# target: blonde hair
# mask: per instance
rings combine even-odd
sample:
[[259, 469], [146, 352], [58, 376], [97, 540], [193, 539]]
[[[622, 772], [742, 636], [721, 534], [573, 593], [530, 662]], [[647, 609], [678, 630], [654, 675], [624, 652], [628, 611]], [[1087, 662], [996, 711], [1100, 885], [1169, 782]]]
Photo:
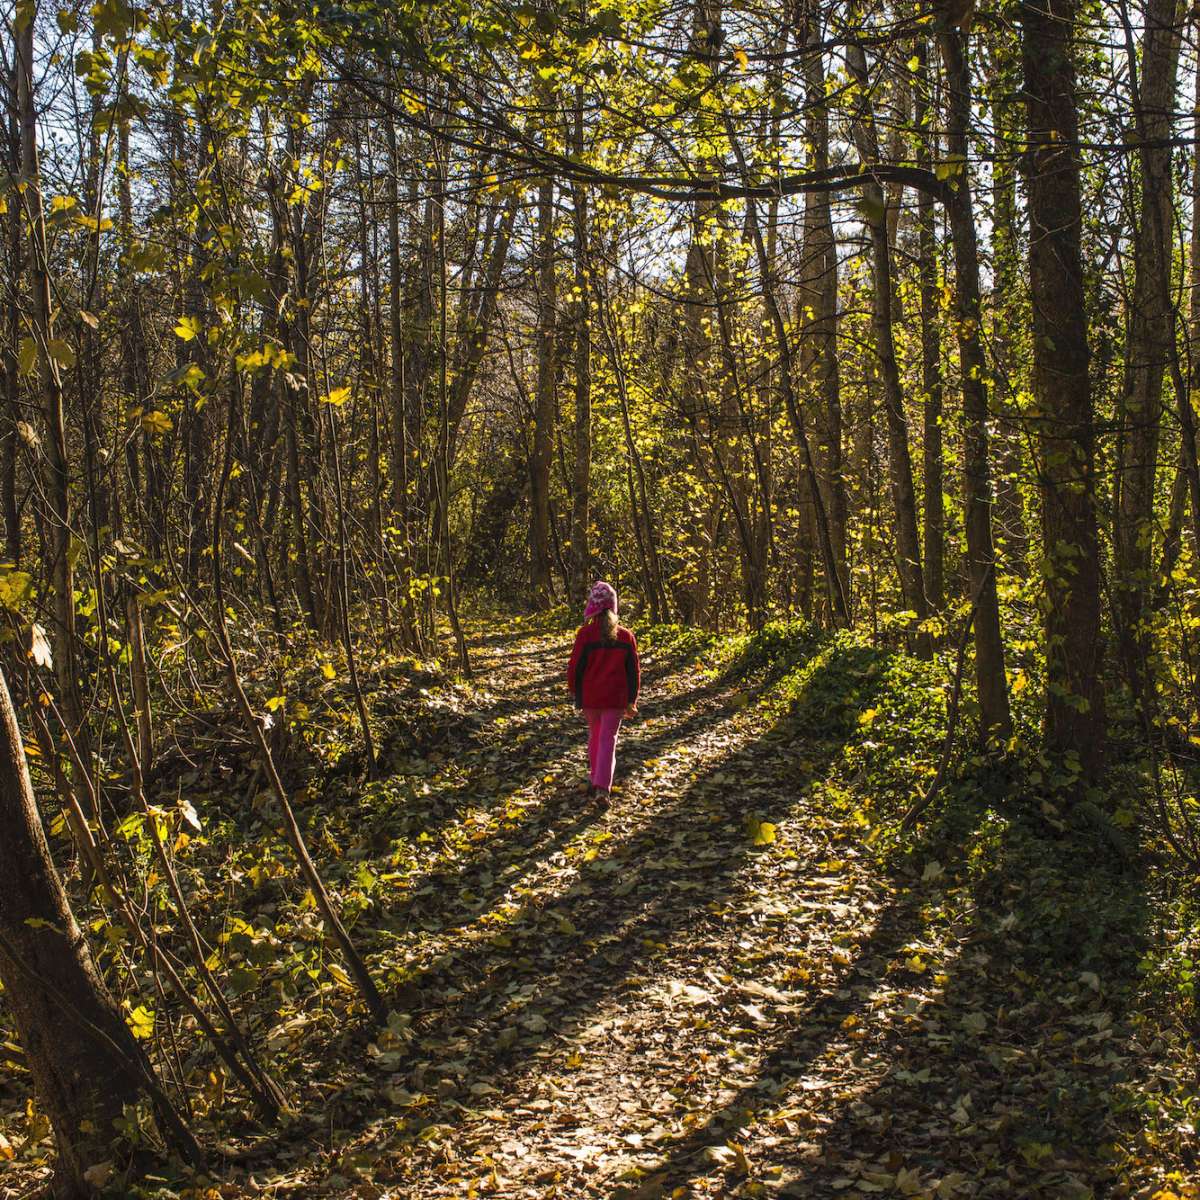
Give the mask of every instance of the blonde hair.
[[604, 609], [597, 615], [596, 620], [600, 628], [603, 640], [611, 642], [616, 640], [619, 627], [616, 613], [611, 609]]

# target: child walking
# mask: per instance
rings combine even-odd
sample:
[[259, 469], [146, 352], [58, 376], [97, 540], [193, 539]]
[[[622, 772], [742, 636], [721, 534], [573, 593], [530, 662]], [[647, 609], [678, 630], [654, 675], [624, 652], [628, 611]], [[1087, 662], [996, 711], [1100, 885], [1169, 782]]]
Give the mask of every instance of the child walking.
[[614, 772], [616, 739], [623, 717], [634, 717], [640, 686], [640, 668], [635, 637], [632, 632], [617, 623], [618, 599], [612, 585], [598, 580], [591, 588], [584, 612], [585, 622], [577, 632], [567, 671], [567, 680], [578, 707], [582, 708], [588, 724], [588, 751], [590, 774], [587, 795], [607, 804]]

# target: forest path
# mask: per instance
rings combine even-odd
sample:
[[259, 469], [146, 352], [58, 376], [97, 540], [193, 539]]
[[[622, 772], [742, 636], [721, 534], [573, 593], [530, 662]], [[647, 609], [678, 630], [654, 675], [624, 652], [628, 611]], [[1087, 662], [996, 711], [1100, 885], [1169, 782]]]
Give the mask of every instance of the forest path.
[[[564, 689], [565, 636], [489, 634], [472, 638], [476, 709], [466, 713], [416, 801], [426, 815], [425, 858], [406, 897], [386, 914], [392, 948], [373, 955], [376, 970], [402, 967], [408, 977], [395, 1005], [412, 1016], [411, 1034], [376, 1046], [369, 1085], [329, 1099], [330, 1152], [281, 1195], [623, 1197], [737, 1195], [1100, 1196], [1112, 1179], [1111, 1089], [1126, 1067], [1132, 1033], [1112, 1020], [1100, 980], [1066, 954], [1052, 978], [1036, 981], [1024, 973], [1011, 913], [982, 910], [965, 888], [946, 888], [938, 862], [898, 882], [863, 852], [861, 827], [812, 799], [810, 783], [826, 778], [842, 743], [759, 707], [753, 680], [726, 681], [683, 653], [647, 654], [642, 718], [622, 728], [613, 805], [605, 812], [583, 801], [584, 728]], [[870, 675], [851, 653], [827, 669]], [[755, 839], [757, 819], [775, 825], [774, 840]], [[864, 685], [853, 700], [865, 709], [873, 693]]]

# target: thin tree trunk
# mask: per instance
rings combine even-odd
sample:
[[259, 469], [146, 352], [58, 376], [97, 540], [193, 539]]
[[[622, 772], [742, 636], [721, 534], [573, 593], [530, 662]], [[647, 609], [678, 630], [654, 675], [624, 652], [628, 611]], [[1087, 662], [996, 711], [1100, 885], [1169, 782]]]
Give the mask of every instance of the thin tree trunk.
[[[747, 209], [749, 232], [760, 270], [763, 302], [772, 325], [780, 358], [780, 380], [787, 413], [801, 450], [803, 468], [807, 475], [813, 503], [815, 528], [825, 574], [827, 592], [834, 623], [848, 626], [850, 619], [848, 600], [841, 582], [828, 517], [818, 480], [818, 469], [802, 408], [796, 395], [793, 379], [794, 366], [792, 347], [778, 298], [770, 261], [754, 207]], [[730, 117], [725, 115], [726, 131], [743, 177], [748, 178], [748, 165]]]
[[[938, 265], [935, 200], [926, 189], [918, 192], [918, 264], [923, 403], [923, 473], [924, 491], [923, 524], [924, 574], [927, 599], [932, 610], [939, 611], [945, 606], [944, 567], [945, 532], [943, 438], [943, 388], [940, 327], [938, 312]], [[916, 46], [922, 78], [916, 90], [916, 127], [925, 133], [918, 140], [918, 164], [928, 168], [931, 160], [930, 141], [937, 136], [932, 128], [927, 128], [933, 82], [928, 62], [928, 47], [925, 39], [920, 37]]]
[[[18, 113], [21, 133], [22, 197], [29, 237], [29, 281], [32, 300], [32, 328], [39, 361], [47, 435], [45, 439], [46, 550], [56, 631], [54, 665], [61, 709], [71, 735], [84, 748], [87, 744], [76, 666], [76, 630], [73, 565], [70, 550], [72, 521], [65, 409], [60, 364], [65, 358], [64, 344], [56, 337], [38, 153], [37, 124], [33, 69], [34, 54], [33, 13], [17, 34], [15, 49]], [[83, 762], [89, 763], [91, 754], [83, 753]]]
[[[863, 185], [863, 218], [868, 228], [872, 255], [872, 322], [879, 373], [883, 388], [889, 447], [889, 477], [896, 523], [896, 549], [902, 596], [907, 609], [915, 615], [914, 625], [919, 627], [929, 615], [923, 576], [915, 494], [902, 382], [896, 356], [892, 318], [893, 284], [887, 221], [887, 202], [882, 187], [872, 179]], [[869, 82], [865, 53], [860, 45], [852, 45], [846, 50], [850, 70], [863, 94], [854, 127], [855, 143], [864, 165], [879, 161], [878, 141], [868, 92]], [[931, 651], [929, 633], [918, 630], [915, 638], [918, 655], [929, 658]]]
[[[830, 539], [841, 590], [850, 606], [850, 579], [847, 560], [847, 500], [843, 469], [843, 428], [838, 350], [838, 260], [829, 196], [826, 192], [812, 191], [805, 195], [803, 256], [801, 267], [801, 305], [807, 315], [801, 319], [800, 371], [803, 377], [815, 379], [814, 426], [818, 467], [818, 480], [828, 517]], [[806, 134], [809, 146], [809, 169], [816, 172], [829, 168], [829, 128], [825, 73], [822, 54], [814, 48], [820, 40], [818, 4], [806, 0], [800, 34], [801, 44], [807, 48], [805, 60]]]
[[970, 68], [965, 34], [944, 20], [938, 20], [937, 35], [946, 72], [949, 112], [947, 143], [950, 164], [961, 165], [950, 178], [946, 206], [954, 248], [956, 283], [956, 320], [963, 405], [963, 478], [968, 571], [975, 609], [974, 627], [976, 679], [983, 739], [1007, 740], [1011, 727], [996, 581], [991, 521], [992, 502], [988, 434], [988, 407], [977, 243], [968, 154], [968, 132], [971, 108]]
[[[2, 364], [4, 383], [4, 411], [0, 418], [0, 506], [3, 510], [6, 559], [15, 565], [21, 561], [22, 541], [17, 493], [17, 463], [20, 384], [17, 352], [21, 326], [21, 280], [25, 272], [21, 233], [21, 206], [13, 197], [8, 204], [5, 225], [5, 293], [4, 298], [6, 335], [2, 352]], [[8, 103], [8, 118], [4, 124], [7, 145], [4, 159], [7, 169], [14, 178], [20, 174], [21, 140], [17, 102], [18, 84], [15, 73], [1, 82]]]
[[[387, 1007], [365, 963], [354, 944], [337, 908], [314, 863], [264, 732], [264, 726], [245, 691], [228, 631], [222, 550], [222, 521], [215, 521], [212, 527], [211, 555], [215, 620], [207, 623], [215, 639], [244, 728], [258, 751], [261, 766], [282, 817], [283, 832], [293, 852], [301, 875], [323, 919], [327, 936], [339, 950], [373, 1020], [380, 1025], [387, 1019]], [[236, 425], [237, 388], [231, 394], [224, 458], [216, 493], [216, 511], [222, 511], [233, 466], [233, 435]]]
[[1018, 246], [1016, 168], [1011, 160], [1010, 148], [1022, 134], [1018, 115], [1019, 69], [1017, 47], [1006, 42], [994, 49], [990, 104], [994, 135], [992, 256], [994, 273], [991, 336], [993, 359], [993, 408], [996, 429], [995, 528], [998, 551], [1008, 570], [1017, 575], [1024, 574], [1029, 555], [1029, 528], [1021, 487], [1024, 460], [1023, 427], [1017, 401], [1017, 380], [1025, 377], [1014, 351], [1014, 332], [1023, 318], [1019, 300], [1022, 269]]
[[[588, 195], [586, 185], [576, 182], [573, 187], [574, 221], [575, 319], [574, 323], [575, 399], [574, 461], [570, 545], [571, 550], [572, 600], [582, 602], [586, 595], [590, 562], [589, 535], [592, 444], [591, 439], [591, 351], [592, 347], [589, 266], [589, 228]], [[583, 154], [583, 108], [582, 89], [577, 89], [573, 132], [576, 155]]]
[[554, 220], [554, 182], [546, 176], [539, 184], [537, 207], [538, 274], [537, 283], [538, 316], [536, 334], [537, 373], [533, 441], [530, 459], [531, 507], [530, 549], [532, 598], [536, 607], [545, 607], [550, 603], [553, 592], [550, 535], [550, 486], [556, 401], [555, 388], [557, 373]]
[[1122, 5], [1135, 128], [1141, 145], [1138, 153], [1140, 193], [1133, 239], [1134, 278], [1126, 342], [1126, 362], [1120, 404], [1121, 431], [1114, 536], [1117, 571], [1115, 594], [1120, 611], [1116, 631], [1132, 687], [1140, 694], [1146, 686], [1147, 624], [1152, 593], [1158, 456], [1162, 419], [1164, 378], [1175, 353], [1175, 310], [1171, 295], [1171, 274], [1174, 243], [1172, 153], [1168, 140], [1172, 134], [1182, 15], [1177, 0], [1146, 0], [1143, 15], [1145, 26], [1139, 58], [1127, 9]]
[[385, 121], [388, 152], [388, 169], [385, 174], [385, 200], [387, 208], [388, 309], [389, 313], [390, 369], [389, 375], [391, 444], [389, 457], [391, 525], [396, 531], [399, 577], [398, 584], [401, 612], [401, 641], [414, 649], [419, 647], [419, 631], [411, 587], [413, 570], [410, 468], [414, 448], [410, 441], [411, 420], [408, 411], [408, 382], [406, 378], [406, 342], [403, 315], [404, 295], [399, 226], [400, 207], [397, 180], [400, 164], [394, 119], [388, 116]]

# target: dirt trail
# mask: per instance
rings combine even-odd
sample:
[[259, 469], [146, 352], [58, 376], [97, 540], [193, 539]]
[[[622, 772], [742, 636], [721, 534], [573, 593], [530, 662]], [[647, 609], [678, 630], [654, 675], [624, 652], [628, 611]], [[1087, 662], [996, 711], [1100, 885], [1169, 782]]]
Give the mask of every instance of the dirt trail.
[[[614, 805], [600, 813], [577, 795], [585, 755], [582, 723], [564, 693], [562, 637], [492, 637], [474, 642], [475, 670], [484, 687], [427, 799], [431, 830], [427, 867], [390, 915], [398, 949], [376, 962], [405, 965], [400, 1004], [414, 1007], [410, 1039], [384, 1045], [372, 1078], [379, 1109], [359, 1102], [357, 1137], [349, 1130], [304, 1192], [340, 1195], [606, 1197], [745, 1195], [1097, 1196], [1111, 1193], [1111, 1088], [1124, 1070], [1134, 1035], [1114, 1025], [1098, 982], [1064, 961], [1062, 974], [1036, 985], [1007, 954], [1003, 919], [931, 878], [898, 888], [860, 851], [861, 835], [812, 800], [810, 784], [826, 776], [841, 746], [765, 719], [746, 680], [726, 685], [684, 657], [647, 658], [643, 718], [622, 730]], [[753, 837], [763, 819], [776, 826], [773, 841]]]

